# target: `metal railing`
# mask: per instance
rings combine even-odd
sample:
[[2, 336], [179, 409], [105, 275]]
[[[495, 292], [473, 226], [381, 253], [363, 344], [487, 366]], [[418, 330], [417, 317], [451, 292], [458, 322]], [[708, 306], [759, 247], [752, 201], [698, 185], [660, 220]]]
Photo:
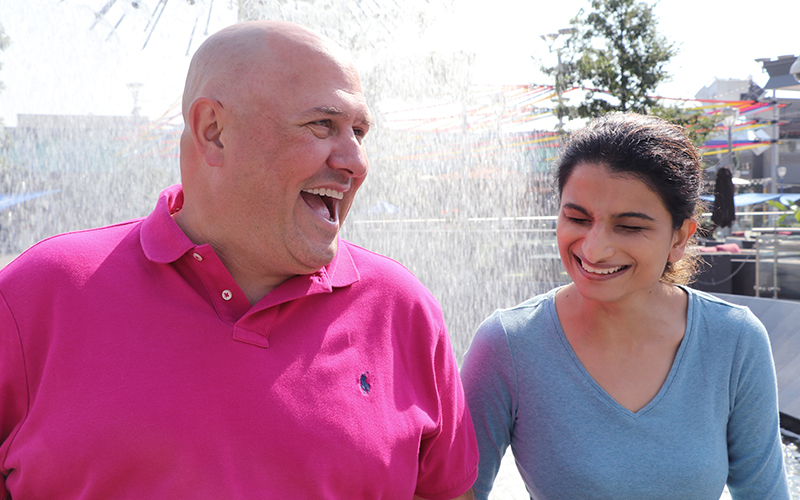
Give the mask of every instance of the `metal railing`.
[[[756, 265], [754, 290], [756, 296], [760, 297], [763, 292], [771, 293], [773, 298], [777, 298], [781, 289], [779, 285], [778, 265], [781, 257], [800, 256], [800, 228], [780, 227], [760, 227], [749, 230], [755, 235]], [[771, 286], [762, 286], [762, 263], [765, 258], [771, 259], [772, 266], [771, 279]]]

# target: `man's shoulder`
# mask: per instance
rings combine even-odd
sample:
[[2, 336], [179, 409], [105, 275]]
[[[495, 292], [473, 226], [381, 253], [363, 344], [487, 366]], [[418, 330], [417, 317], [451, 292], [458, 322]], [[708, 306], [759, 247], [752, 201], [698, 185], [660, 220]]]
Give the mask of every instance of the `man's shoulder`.
[[0, 271], [0, 279], [29, 274], [45, 275], [49, 272], [60, 270], [65, 271], [72, 275], [87, 273], [105, 261], [109, 254], [116, 250], [121, 250], [120, 244], [133, 232], [138, 230], [141, 218], [107, 226], [64, 233], [49, 237], [31, 246]]
[[389, 317], [400, 311], [404, 318], [405, 326], [409, 328], [419, 328], [415, 335], [403, 336], [407, 339], [419, 339], [422, 331], [426, 331], [435, 337], [445, 331], [441, 305], [431, 292], [413, 273], [400, 263], [391, 258], [374, 252], [354, 244], [341, 240], [358, 272], [359, 279], [345, 290], [351, 305], [356, 303], [365, 306], [356, 309], [369, 316], [382, 316]]
[[399, 262], [387, 256], [372, 251], [347, 241], [340, 240], [346, 247], [358, 271], [361, 282], [369, 286], [379, 285], [383, 290], [396, 289], [404, 290], [417, 295], [430, 295], [429, 291], [409, 269]]
[[412, 272], [399, 262], [389, 257], [364, 248], [349, 241], [340, 240], [346, 247], [354, 262], [358, 269], [362, 279], [375, 279], [388, 278], [393, 280], [400, 279], [406, 279], [418, 282], [419, 281]]

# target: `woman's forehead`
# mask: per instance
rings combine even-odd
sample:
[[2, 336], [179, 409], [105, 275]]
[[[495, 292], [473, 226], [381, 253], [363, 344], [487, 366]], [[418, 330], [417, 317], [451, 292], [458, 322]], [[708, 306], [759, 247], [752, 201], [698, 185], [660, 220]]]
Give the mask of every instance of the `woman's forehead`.
[[580, 207], [585, 211], [601, 211], [609, 215], [620, 216], [627, 214], [641, 213], [650, 214], [654, 219], [652, 212], [666, 212], [666, 208], [659, 194], [639, 177], [632, 174], [613, 172], [602, 164], [583, 163], [576, 166], [564, 186], [561, 198], [561, 206]]

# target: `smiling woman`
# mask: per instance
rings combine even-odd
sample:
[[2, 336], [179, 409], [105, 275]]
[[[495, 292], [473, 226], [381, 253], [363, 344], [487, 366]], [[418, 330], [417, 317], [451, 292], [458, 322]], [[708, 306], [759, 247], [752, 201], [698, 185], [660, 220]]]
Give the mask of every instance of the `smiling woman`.
[[[605, 166], [614, 177], [626, 177], [639, 180], [662, 200], [663, 206], [668, 212], [673, 229], [677, 230], [687, 221], [698, 221], [701, 186], [699, 154], [680, 129], [660, 120], [629, 115], [610, 115], [605, 119], [595, 121], [591, 126], [576, 132], [568, 146], [562, 153], [556, 175], [557, 188], [563, 199], [563, 191], [575, 168], [583, 164], [590, 163]], [[686, 284], [696, 268], [697, 254], [689, 253], [681, 259], [667, 261], [662, 279], [667, 282]], [[624, 194], [626, 191], [615, 191], [608, 194]], [[628, 116], [628, 120], [621, 120], [621, 116]]]
[[[556, 174], [558, 190], [561, 196], [561, 208], [557, 233], [562, 262], [577, 287], [586, 284], [586, 279], [599, 274], [629, 279], [637, 278], [649, 270], [651, 274], [643, 276], [645, 287], [655, 286], [655, 291], [674, 290], [670, 287], [662, 287], [660, 282], [686, 284], [696, 266], [696, 254], [686, 254], [687, 245], [696, 231], [701, 180], [698, 153], [681, 130], [662, 120], [631, 115], [609, 115], [575, 134], [561, 155]], [[581, 248], [576, 248], [570, 238], [576, 238]], [[609, 275], [609, 269], [619, 267], [613, 275]]]
[[480, 447], [479, 477], [474, 487], [477, 498], [487, 499], [507, 446], [511, 445], [519, 472], [532, 496], [541, 499], [573, 498], [614, 499], [718, 499], [727, 483], [733, 499], [790, 499], [782, 459], [774, 367], [765, 328], [750, 311], [685, 287], [694, 264], [685, 250], [697, 227], [695, 218], [701, 186], [699, 156], [680, 128], [658, 118], [629, 114], [610, 114], [593, 121], [570, 137], [557, 163], [556, 180], [560, 201], [557, 235], [560, 258], [573, 282], [509, 309], [497, 311], [480, 326], [463, 363], [462, 376]]
[[602, 164], [581, 163], [573, 171], [562, 193], [562, 208], [559, 215], [557, 236], [562, 262], [582, 297], [592, 297], [599, 301], [619, 300], [625, 295], [640, 290], [658, 293], [662, 288], [659, 282], [669, 263], [681, 260], [687, 240], [697, 226], [692, 219], [684, 220], [678, 230], [674, 230], [670, 214], [656, 193], [643, 182], [635, 177], [616, 174]]

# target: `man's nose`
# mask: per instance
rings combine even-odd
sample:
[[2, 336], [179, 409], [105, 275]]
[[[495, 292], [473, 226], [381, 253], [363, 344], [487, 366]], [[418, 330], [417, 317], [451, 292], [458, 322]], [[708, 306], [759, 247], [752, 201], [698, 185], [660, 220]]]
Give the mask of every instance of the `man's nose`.
[[351, 132], [352, 133], [342, 136], [337, 142], [336, 148], [332, 152], [328, 160], [330, 167], [336, 170], [347, 172], [350, 177], [363, 177], [367, 174], [369, 166], [365, 149], [363, 145], [359, 140], [355, 133]]

